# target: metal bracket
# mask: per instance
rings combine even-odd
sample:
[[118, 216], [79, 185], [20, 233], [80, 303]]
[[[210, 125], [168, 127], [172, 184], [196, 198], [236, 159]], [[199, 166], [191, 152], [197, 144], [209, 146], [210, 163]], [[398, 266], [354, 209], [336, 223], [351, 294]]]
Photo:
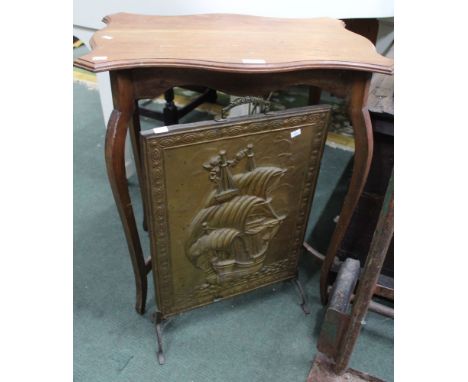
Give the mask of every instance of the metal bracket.
[[297, 277], [293, 279], [292, 280], [298, 291], [301, 298], [301, 302], [300, 305], [305, 315], [311, 314], [310, 313], [310, 308], [309, 308], [306, 296], [301, 284], [298, 278]]
[[264, 99], [260, 97], [246, 96], [237, 98], [228, 105], [221, 110], [220, 116], [215, 117], [215, 120], [218, 121], [223, 120], [227, 118], [230, 110], [235, 107], [241, 105], [246, 104], [250, 104], [254, 107], [249, 112], [249, 114], [253, 114], [257, 107], [261, 107], [261, 113], [265, 113], [269, 112], [272, 102]]
[[162, 338], [162, 334], [163, 324], [167, 321], [162, 318], [161, 312], [156, 311], [153, 316], [153, 317], [155, 321], [156, 332], [158, 347], [157, 355], [159, 364], [162, 365], [165, 363], [165, 357], [163, 351]]

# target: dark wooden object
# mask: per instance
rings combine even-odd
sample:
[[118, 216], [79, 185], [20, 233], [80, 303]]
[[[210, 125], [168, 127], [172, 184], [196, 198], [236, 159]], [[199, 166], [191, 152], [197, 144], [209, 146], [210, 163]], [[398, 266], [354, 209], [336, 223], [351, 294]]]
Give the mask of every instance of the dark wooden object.
[[391, 241], [393, 237], [394, 225], [394, 211], [393, 176], [392, 174], [388, 188], [368, 255], [355, 297], [348, 327], [340, 345], [336, 358], [336, 363], [335, 372], [340, 375], [344, 373], [348, 366], [353, 349], [355, 345], [361, 329], [363, 319], [367, 313], [368, 307], [374, 293], [374, 289], [380, 273]]
[[363, 19], [343, 19], [346, 29], [358, 34], [368, 39], [371, 43], [375, 45], [377, 40], [378, 33], [379, 27], [379, 21], [375, 18], [367, 18]]
[[[110, 71], [114, 106], [106, 134], [106, 161], [109, 179], [126, 236], [135, 276], [137, 300], [136, 308], [139, 313], [144, 313], [147, 290], [147, 274], [150, 269], [150, 261], [144, 259], [128, 189], [124, 163], [125, 138], [128, 130], [135, 137], [139, 131], [135, 113], [137, 100], [154, 98], [175, 87], [187, 85], [203, 86], [239, 96], [258, 95], [300, 84], [314, 86], [331, 92], [348, 100], [348, 112], [355, 134], [355, 155], [353, 174], [340, 216], [329, 247], [322, 271], [321, 284], [326, 289], [330, 270], [366, 181], [372, 157], [373, 144], [371, 124], [366, 104], [372, 72], [393, 73], [393, 61], [379, 55], [370, 41], [345, 29], [342, 21], [331, 19], [280, 19], [238, 15], [150, 16], [115, 14], [104, 19], [108, 26], [94, 35], [91, 41], [93, 51], [75, 60], [74, 65], [95, 72]], [[134, 143], [135, 161], [139, 169], [141, 161], [139, 150]], [[144, 175], [138, 169], [138, 177], [141, 185], [145, 184]], [[326, 292], [321, 299], [326, 300]]]
[[[387, 185], [393, 170], [394, 156], [393, 116], [383, 116], [379, 114], [371, 113], [371, 117], [373, 126], [374, 146], [374, 152], [370, 170], [366, 184], [355, 211], [346, 235], [338, 252], [338, 257], [343, 261], [349, 257], [356, 258], [363, 264], [365, 263], [372, 238], [383, 202], [385, 195]], [[394, 258], [393, 240], [392, 239], [382, 270], [382, 282], [387, 284], [390, 282], [389, 278], [393, 278], [394, 274], [393, 264]], [[391, 283], [393, 287], [393, 279]]]
[[[393, 170], [393, 115], [378, 113], [370, 113], [373, 127], [374, 152], [366, 185], [353, 214], [349, 227], [337, 253], [338, 258], [334, 258], [328, 283], [321, 286], [324, 292], [329, 289], [329, 285], [333, 283], [342, 263], [348, 258], [358, 259], [361, 264], [365, 263], [382, 205], [390, 176]], [[381, 274], [374, 291], [375, 295], [393, 301], [394, 297], [393, 264], [393, 239], [387, 253]], [[314, 235], [326, 236], [326, 232], [332, 231], [334, 225], [330, 219], [330, 212], [325, 215], [327, 221], [319, 222], [317, 227], [319, 231]], [[305, 242], [304, 244], [305, 249], [320, 261], [324, 261], [325, 256]], [[351, 167], [348, 167], [343, 175], [340, 184], [346, 184]], [[330, 211], [334, 215], [340, 211], [332, 212], [337, 208], [330, 205]], [[338, 199], [344, 196], [336, 195]], [[331, 199], [335, 199], [335, 194]]]
[[[326, 382], [352, 380], [365, 381], [377, 379], [361, 373], [357, 373], [353, 370], [347, 370], [353, 349], [357, 341], [367, 311], [371, 309], [371, 304], [380, 305], [372, 302], [375, 288], [391, 241], [393, 237], [394, 225], [394, 202], [393, 173], [390, 179], [364, 268], [360, 276], [360, 261], [349, 258], [342, 264], [333, 288], [317, 345], [319, 351], [309, 376], [308, 381]], [[380, 313], [393, 316], [393, 309], [381, 305]], [[359, 282], [356, 294], [352, 295], [359, 277]], [[350, 313], [348, 309], [352, 300], [353, 305]], [[329, 357], [327, 360], [323, 355]]]

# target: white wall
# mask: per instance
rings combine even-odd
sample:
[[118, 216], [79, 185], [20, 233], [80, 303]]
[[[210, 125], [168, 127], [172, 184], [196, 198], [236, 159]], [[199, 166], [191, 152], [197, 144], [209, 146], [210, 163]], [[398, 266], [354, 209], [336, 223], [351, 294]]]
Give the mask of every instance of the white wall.
[[98, 29], [102, 28], [101, 20], [104, 16], [121, 12], [166, 15], [176, 15], [210, 13], [228, 13], [247, 14], [261, 16], [293, 18], [322, 17], [345, 18], [376, 18], [393, 17], [393, 0], [290, 0], [286, 2], [249, 0], [232, 0], [228, 1], [216, 0], [155, 0], [151, 1], [139, 0], [74, 0], [74, 24], [83, 27]]

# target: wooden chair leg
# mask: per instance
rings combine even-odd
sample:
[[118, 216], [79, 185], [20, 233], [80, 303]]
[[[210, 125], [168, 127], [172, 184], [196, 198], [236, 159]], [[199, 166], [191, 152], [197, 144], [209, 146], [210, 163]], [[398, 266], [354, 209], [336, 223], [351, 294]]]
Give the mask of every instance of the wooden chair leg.
[[165, 125], [170, 125], [177, 124], [178, 122], [178, 111], [176, 105], [175, 107], [174, 98], [174, 90], [171, 88], [164, 93], [166, 104], [163, 110], [163, 120]]
[[356, 81], [353, 85], [348, 107], [348, 112], [354, 132], [355, 138], [355, 149], [353, 169], [352, 175], [347, 195], [346, 194], [339, 218], [333, 234], [321, 269], [320, 284], [321, 303], [326, 304], [328, 299], [328, 292], [329, 278], [334, 259], [344, 238], [352, 217], [354, 210], [357, 205], [365, 185], [369, 171], [372, 159], [373, 147], [373, 140], [371, 120], [366, 106], [370, 79], [370, 75], [367, 80], [362, 80]]
[[143, 314], [145, 310], [147, 291], [147, 267], [145, 263], [128, 188], [125, 166], [125, 145], [127, 130], [132, 118], [135, 105], [133, 98], [131, 80], [124, 75], [119, 75], [111, 74], [111, 84], [113, 88], [114, 100], [114, 109], [109, 120], [106, 134], [105, 147], [105, 156], [108, 176], [115, 201], [121, 220], [126, 237], [135, 279], [136, 291], [136, 309], [138, 313]]
[[320, 101], [321, 93], [321, 89], [318, 87], [313, 86], [309, 86], [309, 90], [308, 105], [318, 105]]

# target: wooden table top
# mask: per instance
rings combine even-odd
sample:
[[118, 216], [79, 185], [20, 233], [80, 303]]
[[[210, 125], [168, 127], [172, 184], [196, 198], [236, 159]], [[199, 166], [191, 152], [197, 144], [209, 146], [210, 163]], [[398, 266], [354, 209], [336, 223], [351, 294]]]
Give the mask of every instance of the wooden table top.
[[105, 28], [95, 33], [91, 41], [92, 51], [74, 61], [74, 65], [94, 72], [132, 68], [149, 67], [199, 68], [219, 71], [245, 73], [276, 72], [310, 69], [346, 69], [393, 74], [393, 61], [377, 53], [373, 44], [364, 37], [346, 30], [342, 21], [328, 18], [306, 19], [288, 19], [226, 14], [214, 14], [183, 16], [152, 16], [118, 13], [104, 18]]

